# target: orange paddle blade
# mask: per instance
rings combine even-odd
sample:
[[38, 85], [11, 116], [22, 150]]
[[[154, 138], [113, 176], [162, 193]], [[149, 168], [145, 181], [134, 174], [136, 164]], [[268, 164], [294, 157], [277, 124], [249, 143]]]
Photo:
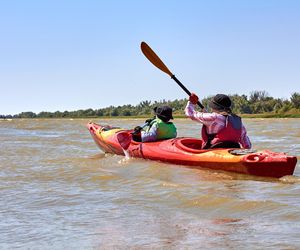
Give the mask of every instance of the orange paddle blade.
[[161, 60], [156, 54], [147, 44], [148, 43], [142, 42], [141, 45], [141, 49], [143, 53], [150, 62], [155, 66], [167, 74], [171, 77], [174, 75], [171, 72]]
[[130, 146], [132, 137], [130, 133], [126, 132], [121, 132], [117, 134], [117, 139], [119, 143], [124, 150], [127, 150], [129, 147]]

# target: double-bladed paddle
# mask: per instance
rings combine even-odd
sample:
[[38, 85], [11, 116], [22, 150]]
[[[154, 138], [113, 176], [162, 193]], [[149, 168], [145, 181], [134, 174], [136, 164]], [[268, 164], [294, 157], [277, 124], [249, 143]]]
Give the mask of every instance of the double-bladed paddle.
[[[191, 92], [178, 80], [175, 76], [167, 67], [162, 61], [150, 47], [144, 42], [142, 42], [141, 45], [141, 49], [143, 53], [150, 62], [155, 66], [170, 76], [189, 96], [191, 96]], [[198, 100], [197, 104], [203, 109], [204, 109], [204, 106]]]

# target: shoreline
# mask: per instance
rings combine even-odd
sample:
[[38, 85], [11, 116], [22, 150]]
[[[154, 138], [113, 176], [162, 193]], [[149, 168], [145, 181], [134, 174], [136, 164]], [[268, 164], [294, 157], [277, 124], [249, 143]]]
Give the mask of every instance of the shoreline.
[[[150, 117], [152, 117], [151, 116], [144, 116], [89, 116], [69, 117], [34, 117], [18, 118], [14, 117], [10, 118], [4, 118], [0, 119], [0, 121], [9, 121], [21, 119], [96, 119], [94, 118], [101, 119], [146, 119]], [[252, 119], [259, 118], [265, 119], [274, 118], [278, 119], [282, 118], [286, 119], [287, 118], [300, 118], [300, 114], [237, 114], [242, 118]], [[173, 115], [175, 119], [179, 119], [188, 118], [184, 115]]]

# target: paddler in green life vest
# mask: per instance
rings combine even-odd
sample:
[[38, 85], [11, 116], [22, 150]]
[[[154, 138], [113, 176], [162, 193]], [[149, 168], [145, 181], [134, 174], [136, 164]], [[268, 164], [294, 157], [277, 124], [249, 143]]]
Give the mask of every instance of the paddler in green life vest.
[[173, 119], [172, 112], [172, 108], [168, 106], [159, 106], [161, 107], [156, 107], [154, 108], [155, 116], [153, 119], [147, 119], [146, 122], [147, 125], [142, 127], [138, 126], [134, 128], [134, 132], [132, 133], [133, 139], [133, 140], [141, 142], [150, 142], [167, 139], [175, 138], [177, 135], [177, 130], [175, 126], [171, 121], [170, 123], [170, 119]]

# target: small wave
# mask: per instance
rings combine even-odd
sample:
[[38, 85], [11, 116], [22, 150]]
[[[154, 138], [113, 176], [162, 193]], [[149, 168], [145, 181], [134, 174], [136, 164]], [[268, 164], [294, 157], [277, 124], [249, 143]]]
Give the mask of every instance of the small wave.
[[296, 176], [288, 175], [290, 176], [284, 176], [279, 179], [281, 182], [286, 183], [292, 184], [296, 183], [300, 183], [300, 177]]
[[106, 154], [104, 153], [99, 153], [89, 156], [85, 157], [88, 159], [101, 159], [106, 157]]

